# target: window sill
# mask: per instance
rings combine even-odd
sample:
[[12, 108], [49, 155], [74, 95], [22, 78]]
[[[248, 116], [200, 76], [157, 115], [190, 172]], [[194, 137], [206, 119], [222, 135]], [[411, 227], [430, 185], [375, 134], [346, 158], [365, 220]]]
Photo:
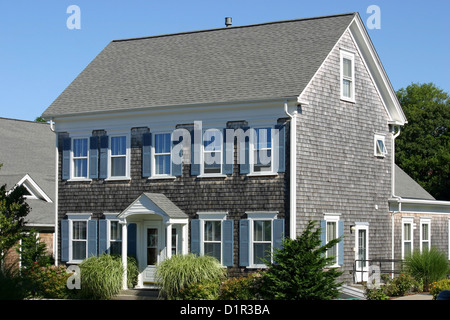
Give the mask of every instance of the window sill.
[[196, 176], [199, 178], [226, 178], [227, 176], [228, 175], [218, 174], [203, 174]]
[[341, 96], [340, 100], [346, 102], [355, 104], [356, 103], [355, 99], [343, 97]]
[[161, 180], [168, 179], [175, 180], [176, 178], [176, 176], [152, 176], [147, 179], [149, 180]]
[[88, 178], [72, 178], [65, 181], [72, 182], [92, 182], [92, 179]]
[[256, 172], [247, 174], [247, 176], [252, 176], [250, 177], [259, 176], [276, 176], [279, 174], [276, 172], [271, 172], [255, 173]]
[[132, 179], [129, 177], [112, 177], [104, 179], [104, 181], [118, 182], [121, 181], [129, 181]]

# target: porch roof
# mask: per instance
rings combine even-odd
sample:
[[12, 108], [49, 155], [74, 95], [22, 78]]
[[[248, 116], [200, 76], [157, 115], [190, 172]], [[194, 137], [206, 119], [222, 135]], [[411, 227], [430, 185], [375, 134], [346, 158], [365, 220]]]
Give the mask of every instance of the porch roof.
[[184, 212], [169, 199], [163, 194], [159, 193], [143, 193], [121, 213], [117, 216], [120, 218], [125, 218], [131, 215], [140, 214], [156, 214], [169, 219], [186, 219], [189, 217]]

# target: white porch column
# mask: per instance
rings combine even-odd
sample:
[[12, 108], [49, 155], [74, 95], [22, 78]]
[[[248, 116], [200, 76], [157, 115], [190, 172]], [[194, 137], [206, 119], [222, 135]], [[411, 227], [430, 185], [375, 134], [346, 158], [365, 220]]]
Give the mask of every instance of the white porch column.
[[166, 245], [166, 258], [170, 258], [171, 257], [172, 245], [172, 224], [168, 222], [166, 224], [166, 234], [167, 238]]
[[124, 271], [123, 272], [123, 281], [122, 286], [125, 291], [127, 288], [127, 223], [125, 218], [124, 220], [120, 222], [122, 225], [122, 263]]
[[186, 223], [182, 225], [182, 253], [183, 255], [188, 254], [188, 223]]

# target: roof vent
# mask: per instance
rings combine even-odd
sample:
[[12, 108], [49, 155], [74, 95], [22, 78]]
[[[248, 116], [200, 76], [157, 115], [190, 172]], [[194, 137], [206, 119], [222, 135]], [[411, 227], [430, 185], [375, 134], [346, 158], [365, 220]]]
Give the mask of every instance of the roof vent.
[[232, 18], [230, 17], [225, 17], [225, 23], [226, 27], [228, 27], [232, 25]]

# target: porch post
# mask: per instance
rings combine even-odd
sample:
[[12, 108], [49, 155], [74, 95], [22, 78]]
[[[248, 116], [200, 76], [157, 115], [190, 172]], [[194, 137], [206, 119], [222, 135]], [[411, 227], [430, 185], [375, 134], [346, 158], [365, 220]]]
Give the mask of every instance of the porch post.
[[127, 288], [127, 223], [125, 218], [124, 220], [120, 222], [122, 225], [122, 255], [123, 275], [123, 279], [122, 286], [125, 291]]
[[172, 224], [168, 222], [167, 221], [166, 228], [166, 233], [167, 237], [166, 246], [166, 257], [169, 258], [171, 257], [172, 245]]
[[182, 227], [182, 253], [183, 255], [188, 254], [188, 223], [184, 223]]

